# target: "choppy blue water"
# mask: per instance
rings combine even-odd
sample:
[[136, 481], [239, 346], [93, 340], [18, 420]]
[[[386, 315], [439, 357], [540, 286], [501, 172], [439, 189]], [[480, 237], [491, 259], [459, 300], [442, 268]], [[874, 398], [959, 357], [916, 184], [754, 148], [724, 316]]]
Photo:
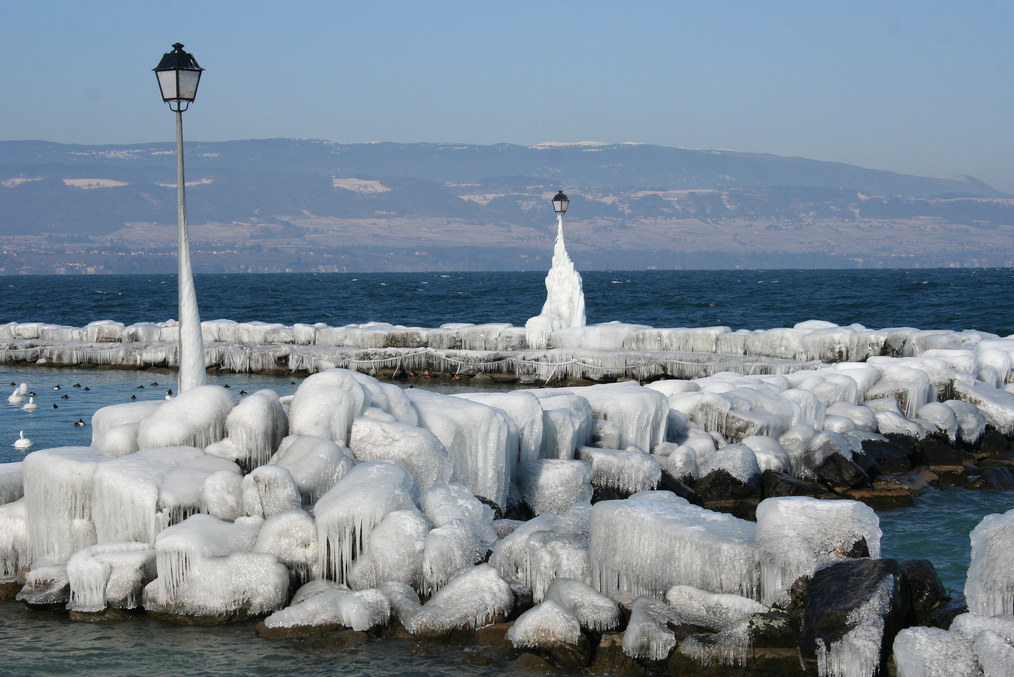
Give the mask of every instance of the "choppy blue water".
[[[1005, 335], [1014, 333], [1014, 270], [910, 270], [584, 272], [588, 323], [618, 320], [660, 327], [729, 325], [734, 329], [785, 327], [810, 318], [875, 327], [974, 329]], [[498, 672], [466, 662], [460, 649], [417, 651], [411, 642], [373, 642], [356, 649], [326, 649], [306, 644], [258, 640], [250, 623], [218, 628], [179, 628], [144, 618], [103, 627], [71, 622], [51, 614], [29, 611], [16, 604], [0, 604], [0, 675], [65, 674], [120, 676], [151, 672], [184, 675], [345, 675], [374, 674], [464, 677]], [[545, 296], [544, 273], [440, 273], [436, 274], [381, 274], [199, 275], [196, 280], [202, 318], [339, 325], [377, 321], [431, 328], [447, 322], [506, 322], [519, 326], [540, 310]], [[11, 369], [0, 366], [0, 384], [27, 382], [41, 408], [32, 414], [0, 401], [0, 463], [22, 458], [11, 446], [20, 429], [35, 441], [35, 448], [89, 443], [91, 427], [74, 427], [103, 405], [137, 399], [162, 398], [175, 384], [175, 373], [52, 369]], [[123, 322], [158, 321], [176, 317], [176, 284], [173, 276], [0, 277], [0, 323], [35, 321], [81, 326], [100, 318]], [[1014, 508], [1010, 493], [951, 490], [923, 495], [915, 507], [881, 514], [884, 557], [926, 557], [935, 563], [947, 587], [961, 592], [971, 550], [967, 534], [984, 515]], [[231, 374], [210, 376], [211, 382], [250, 392], [267, 386], [288, 395], [297, 387], [289, 378]]]
[[[1006, 335], [1014, 332], [1014, 269], [902, 269], [894, 270], [658, 271], [582, 272], [589, 324], [616, 320], [662, 327], [721, 326], [752, 329], [786, 327], [811, 318], [845, 325], [859, 323], [872, 328], [909, 326], [925, 329], [976, 329]], [[260, 320], [287, 324], [323, 322], [333, 326], [374, 321], [432, 328], [446, 322], [507, 322], [519, 327], [540, 311], [545, 298], [544, 273], [487, 273], [268, 274], [258, 275], [199, 275], [195, 278], [202, 319]], [[0, 322], [40, 321], [77, 326], [102, 318], [121, 322], [158, 321], [177, 317], [175, 276], [0, 276]]]

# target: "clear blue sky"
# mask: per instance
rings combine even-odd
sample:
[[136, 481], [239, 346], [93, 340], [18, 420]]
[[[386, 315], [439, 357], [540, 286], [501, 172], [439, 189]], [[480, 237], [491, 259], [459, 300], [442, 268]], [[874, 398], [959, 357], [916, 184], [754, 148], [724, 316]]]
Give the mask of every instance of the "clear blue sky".
[[160, 100], [152, 69], [174, 42], [182, 42], [206, 70], [197, 100], [185, 117], [186, 139], [209, 141], [282, 137], [327, 139], [340, 142], [388, 141], [532, 144], [547, 141], [631, 141], [706, 149], [718, 148], [820, 159], [927, 176], [969, 174], [1014, 194], [1014, 2], [891, 2], [694, 2], [361, 0], [357, 2], [166, 1], [72, 2], [3, 0], [0, 21], [5, 30], [0, 140], [32, 139], [85, 144], [169, 141], [175, 132], [170, 114]]

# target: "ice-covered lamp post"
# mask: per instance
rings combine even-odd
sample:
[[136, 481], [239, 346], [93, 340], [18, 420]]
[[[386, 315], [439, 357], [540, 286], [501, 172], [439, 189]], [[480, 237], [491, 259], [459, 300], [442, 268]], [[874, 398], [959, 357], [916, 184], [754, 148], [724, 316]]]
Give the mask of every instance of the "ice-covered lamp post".
[[178, 212], [178, 293], [179, 315], [179, 363], [178, 392], [184, 392], [205, 383], [206, 368], [202, 332], [190, 258], [187, 225], [184, 170], [182, 114], [195, 99], [202, 70], [191, 54], [183, 51], [183, 44], [175, 43], [172, 52], [164, 54], [155, 71], [163, 99], [176, 114], [176, 144]]
[[585, 307], [581, 276], [575, 269], [564, 245], [562, 218], [569, 206], [569, 199], [561, 189], [551, 200], [558, 219], [558, 230], [552, 262], [552, 267], [546, 278], [547, 298], [540, 315], [529, 319], [526, 324], [526, 339], [530, 348], [539, 349], [548, 347], [551, 334], [556, 330], [571, 327], [582, 327], [586, 326]]

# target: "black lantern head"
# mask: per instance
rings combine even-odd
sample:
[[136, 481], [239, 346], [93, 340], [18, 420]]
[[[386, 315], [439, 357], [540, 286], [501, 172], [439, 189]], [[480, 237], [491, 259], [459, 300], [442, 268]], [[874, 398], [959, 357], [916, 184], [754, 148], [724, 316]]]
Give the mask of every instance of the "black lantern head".
[[192, 54], [183, 51], [183, 45], [176, 42], [173, 46], [174, 51], [164, 55], [155, 70], [163, 100], [168, 103], [173, 110], [185, 110], [189, 103], [194, 101], [203, 69], [197, 63]]
[[553, 207], [557, 214], [562, 214], [566, 213], [569, 205], [569, 200], [566, 194], [565, 195], [561, 189], [553, 198], [552, 201]]

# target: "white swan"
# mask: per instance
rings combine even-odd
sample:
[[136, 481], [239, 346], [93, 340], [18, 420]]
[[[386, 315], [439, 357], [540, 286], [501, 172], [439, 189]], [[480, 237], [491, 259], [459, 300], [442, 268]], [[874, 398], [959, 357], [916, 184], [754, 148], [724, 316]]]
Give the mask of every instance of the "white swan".
[[19, 439], [14, 442], [14, 447], [19, 450], [25, 450], [31, 448], [33, 445], [32, 441], [24, 436], [24, 432], [20, 430], [20, 435]]
[[29, 397], [29, 402], [22, 407], [23, 410], [28, 411], [33, 411], [37, 409], [38, 405], [34, 403], [34, 397]]
[[24, 398], [19, 389], [16, 387], [12, 394], [9, 396], [7, 401], [11, 404], [16, 405], [23, 403]]

